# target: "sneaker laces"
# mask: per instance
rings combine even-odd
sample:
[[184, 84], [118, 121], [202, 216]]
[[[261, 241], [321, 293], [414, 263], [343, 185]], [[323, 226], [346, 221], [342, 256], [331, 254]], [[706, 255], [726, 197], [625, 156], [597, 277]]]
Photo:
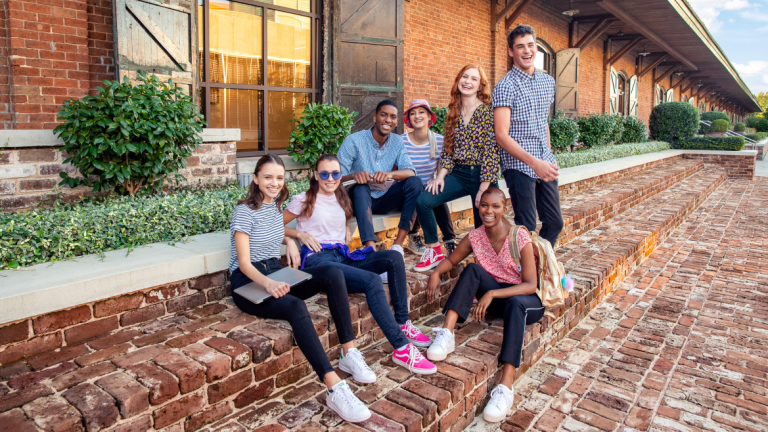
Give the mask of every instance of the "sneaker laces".
[[431, 261], [435, 259], [435, 252], [433, 248], [427, 247], [427, 248], [422, 255], [422, 256], [419, 262], [420, 263]]
[[361, 352], [357, 350], [349, 351], [345, 357], [347, 357], [351, 359], [354, 366], [359, 371], [373, 371], [367, 364]]
[[505, 391], [499, 386], [497, 386], [492, 390], [490, 399], [489, 403], [494, 405], [499, 406], [503, 399], [506, 405], [510, 405]]
[[434, 344], [436, 344], [442, 348], [447, 349], [448, 343], [448, 337], [450, 333], [446, 328], [433, 328], [432, 330], [437, 333], [437, 334], [434, 340]]
[[349, 408], [353, 408], [358, 405], [363, 405], [361, 401], [353, 394], [350, 387], [345, 384], [332, 392], [331, 398], [335, 402], [339, 401], [343, 401], [345, 405]]
[[408, 347], [409, 351], [407, 364], [408, 366], [409, 372], [413, 372], [413, 366], [425, 359], [420, 352], [413, 344], [409, 344]]
[[403, 331], [405, 332], [406, 336], [410, 338], [414, 338], [420, 334], [421, 334], [421, 332], [417, 327], [413, 326], [410, 320], [408, 320], [404, 325]]

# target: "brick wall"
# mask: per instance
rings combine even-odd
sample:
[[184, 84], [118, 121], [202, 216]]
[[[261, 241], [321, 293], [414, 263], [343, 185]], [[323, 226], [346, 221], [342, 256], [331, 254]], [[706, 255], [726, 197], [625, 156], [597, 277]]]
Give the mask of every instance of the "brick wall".
[[115, 69], [114, 64], [112, 10], [112, 0], [88, 0], [87, 4], [88, 24], [88, 55], [90, 60], [89, 65], [89, 88], [92, 94], [96, 86], [102, 85], [102, 81], [106, 79], [110, 80], [114, 79]]
[[689, 159], [701, 160], [707, 166], [712, 166], [724, 169], [729, 177], [754, 178], [755, 172], [756, 154], [744, 154], [740, 152], [734, 152], [734, 154], [691, 153], [684, 154], [683, 157]]
[[[71, 175], [78, 175], [77, 171], [72, 165], [63, 163], [66, 156], [56, 147], [5, 149], [0, 150], [0, 210], [13, 211], [31, 208], [45, 203], [47, 199], [56, 197], [60, 194], [65, 201], [76, 200], [87, 194], [93, 194], [90, 187], [80, 186], [73, 189], [66, 186], [61, 187], [57, 186], [61, 179], [58, 173], [65, 172]], [[184, 184], [217, 183], [236, 180], [236, 145], [233, 141], [226, 143], [203, 143], [188, 160], [186, 168], [179, 171], [187, 180]]]

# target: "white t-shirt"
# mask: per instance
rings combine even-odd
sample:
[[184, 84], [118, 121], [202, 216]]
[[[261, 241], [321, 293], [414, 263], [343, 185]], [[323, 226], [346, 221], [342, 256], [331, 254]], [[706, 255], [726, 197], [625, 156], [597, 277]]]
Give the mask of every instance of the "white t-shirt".
[[286, 209], [291, 213], [298, 216], [296, 229], [314, 236], [321, 243], [331, 244], [340, 243], [345, 243], [346, 229], [346, 219], [344, 211], [337, 201], [335, 195], [327, 195], [317, 194], [314, 210], [311, 218], [305, 218], [300, 216], [306, 197], [306, 191], [293, 197], [292, 198]]

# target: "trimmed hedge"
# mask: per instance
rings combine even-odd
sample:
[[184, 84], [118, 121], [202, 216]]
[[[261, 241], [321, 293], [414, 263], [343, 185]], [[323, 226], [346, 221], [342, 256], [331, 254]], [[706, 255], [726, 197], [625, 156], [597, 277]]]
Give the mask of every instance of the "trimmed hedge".
[[647, 141], [649, 142], [620, 144], [614, 145], [601, 146], [575, 152], [555, 154], [555, 158], [560, 168], [567, 168], [614, 159], [667, 150], [671, 147], [665, 142]]
[[650, 128], [650, 139], [658, 141], [662, 141], [673, 143], [681, 139], [685, 139], [693, 136], [699, 130], [699, 114], [697, 109], [688, 103], [682, 102], [668, 102], [657, 105], [652, 111], [649, 122]]
[[579, 142], [586, 147], [596, 146], [619, 142], [621, 138], [624, 128], [623, 118], [618, 115], [611, 115], [607, 114], [593, 113], [577, 119], [580, 135]]
[[564, 116], [562, 110], [556, 110], [555, 116], [549, 120], [550, 138], [552, 149], [558, 152], [574, 144], [579, 139], [579, 126], [574, 120]]
[[768, 132], [768, 119], [762, 119], [758, 121], [757, 120], [755, 128], [757, 132]]
[[727, 132], [728, 130], [729, 125], [727, 121], [722, 119], [717, 119], [712, 121], [712, 123], [708, 129], [709, 132]]
[[647, 128], [644, 122], [638, 118], [629, 116], [623, 119], [623, 124], [624, 126], [620, 141], [622, 143], [637, 143], [647, 141]]
[[746, 120], [746, 126], [749, 128], [755, 128], [758, 121], [762, 119], [761, 117], [754, 116], [750, 115]]
[[744, 149], [745, 141], [743, 137], [727, 136], [729, 137], [693, 137], [675, 143], [674, 148], [679, 149], [719, 150], [738, 151]]
[[758, 132], [746, 135], [746, 137], [758, 142], [768, 137], [768, 132]]
[[744, 123], [738, 122], [739, 123], [735, 123], [734, 128], [733, 127], [734, 132], [742, 132], [746, 131], [746, 126]]
[[700, 115], [701, 120], [709, 121], [711, 122], [718, 119], [721, 119], [726, 121], [729, 122], [730, 120], [729, 116], [724, 112], [714, 111], [708, 111], [710, 112], [705, 112]]

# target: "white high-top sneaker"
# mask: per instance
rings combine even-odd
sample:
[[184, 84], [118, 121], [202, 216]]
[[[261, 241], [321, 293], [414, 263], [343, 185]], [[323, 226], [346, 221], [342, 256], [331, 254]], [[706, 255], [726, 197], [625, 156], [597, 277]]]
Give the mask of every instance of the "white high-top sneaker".
[[453, 333], [443, 328], [433, 328], [433, 330], [436, 334], [434, 340], [428, 349], [426, 357], [432, 361], [442, 361], [451, 353], [455, 350], [455, 337]]
[[364, 421], [370, 418], [371, 414], [369, 410], [354, 394], [349, 386], [343, 380], [333, 386], [331, 391], [327, 391], [327, 397], [326, 402], [329, 408], [336, 412], [340, 417], [346, 421], [355, 423]]
[[366, 363], [364, 358], [361, 352], [355, 348], [351, 348], [345, 356], [342, 351], [340, 356], [339, 367], [342, 371], [350, 374], [355, 381], [366, 384], [372, 383], [376, 381], [376, 375]]
[[500, 384], [495, 387], [491, 393], [491, 397], [483, 412], [483, 416], [486, 422], [496, 423], [505, 420], [511, 413], [514, 400], [514, 391], [501, 384]]

